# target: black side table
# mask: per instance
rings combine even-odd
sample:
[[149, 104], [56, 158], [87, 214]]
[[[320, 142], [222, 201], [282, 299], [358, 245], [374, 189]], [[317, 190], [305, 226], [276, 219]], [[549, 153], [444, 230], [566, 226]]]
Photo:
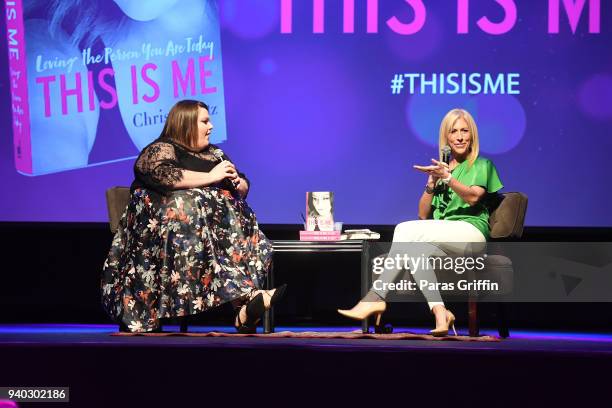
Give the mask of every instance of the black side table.
[[[318, 253], [341, 252], [357, 252], [361, 254], [361, 297], [366, 295], [371, 284], [369, 270], [369, 246], [370, 242], [366, 240], [324, 241], [280, 240], [274, 240], [273, 247], [275, 253]], [[264, 314], [264, 333], [274, 333], [274, 318], [273, 307]], [[274, 286], [274, 275], [272, 270], [267, 279], [267, 289], [272, 289]], [[362, 332], [367, 333], [369, 328], [367, 318], [362, 323]]]

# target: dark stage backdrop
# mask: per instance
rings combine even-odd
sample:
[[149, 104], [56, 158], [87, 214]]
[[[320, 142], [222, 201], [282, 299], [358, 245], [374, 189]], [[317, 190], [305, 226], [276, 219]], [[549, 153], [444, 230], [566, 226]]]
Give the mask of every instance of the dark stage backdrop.
[[[0, 174], [5, 197], [0, 202], [0, 221], [106, 221], [105, 188], [131, 183], [133, 158], [146, 141], [156, 138], [168, 106], [185, 95], [215, 104], [216, 140], [253, 182], [249, 200], [263, 223], [298, 223], [306, 191], [335, 191], [336, 218], [347, 223], [394, 224], [413, 217], [426, 178], [411, 168], [436, 156], [438, 124], [446, 110], [461, 106], [474, 114], [480, 130], [482, 155], [495, 161], [507, 191], [525, 191], [531, 200], [526, 224], [548, 226], [612, 226], [608, 200], [609, 156], [612, 149], [612, 0], [507, 0], [345, 0], [219, 0], [150, 1], [144, 11], [135, 0], [89, 1], [92, 14], [64, 10], [63, 19], [51, 20], [45, 2], [24, 0], [28, 56], [28, 76], [30, 83], [30, 112], [39, 114], [30, 142], [45, 141], [37, 154], [47, 158], [35, 171], [16, 162], [12, 135], [8, 51], [24, 44], [12, 33], [0, 44]], [[82, 114], [78, 112], [76, 91], [68, 94], [63, 115], [60, 88], [63, 73], [66, 89], [76, 89], [76, 73], [81, 73]], [[105, 62], [94, 61], [111, 44], [116, 55]], [[145, 55], [147, 43], [165, 55]], [[188, 75], [193, 56], [194, 96]], [[12, 25], [12, 6], [2, 8]], [[89, 60], [83, 65], [83, 52], [89, 49]], [[84, 19], [91, 24], [77, 27], [75, 22]], [[180, 76], [170, 68], [175, 60]], [[45, 31], [55, 22], [52, 35]], [[7, 34], [4, 18], [0, 29]], [[116, 89], [117, 102], [109, 88]]]

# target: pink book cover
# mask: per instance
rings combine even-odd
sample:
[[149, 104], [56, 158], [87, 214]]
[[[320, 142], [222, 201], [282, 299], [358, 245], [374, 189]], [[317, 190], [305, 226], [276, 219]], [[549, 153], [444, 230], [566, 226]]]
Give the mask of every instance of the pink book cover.
[[30, 134], [30, 116], [28, 98], [27, 65], [22, 0], [6, 1], [7, 40], [9, 59], [9, 70], [11, 101], [14, 154], [17, 171], [32, 174], [32, 164]]
[[329, 191], [327, 192], [306, 192], [306, 211], [307, 215], [306, 220], [306, 231], [334, 231], [334, 219], [333, 215], [334, 211], [334, 193]]
[[170, 108], [180, 99], [200, 99], [206, 101], [216, 130], [210, 143], [220, 143], [226, 140], [225, 109], [218, 0], [165, 1], [143, 2], [141, 7], [132, 7], [133, 2], [89, 0], [64, 0], [56, 2], [40, 0], [6, 0], [5, 4], [15, 166], [17, 172], [32, 177], [132, 159], [160, 134]]
[[340, 231], [300, 231], [300, 241], [335, 241], [340, 240], [341, 235]]

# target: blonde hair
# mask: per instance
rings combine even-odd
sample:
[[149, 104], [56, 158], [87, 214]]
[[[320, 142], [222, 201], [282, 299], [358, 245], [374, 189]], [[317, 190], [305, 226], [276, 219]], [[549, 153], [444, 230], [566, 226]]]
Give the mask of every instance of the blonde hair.
[[472, 166], [479, 154], [479, 143], [478, 130], [475, 122], [471, 114], [465, 110], [461, 109], [453, 109], [446, 114], [441, 123], [439, 133], [439, 157], [442, 161], [442, 149], [446, 146], [448, 146], [448, 136], [457, 120], [461, 118], [466, 121], [470, 134], [470, 141], [469, 152], [467, 158], [470, 167]]

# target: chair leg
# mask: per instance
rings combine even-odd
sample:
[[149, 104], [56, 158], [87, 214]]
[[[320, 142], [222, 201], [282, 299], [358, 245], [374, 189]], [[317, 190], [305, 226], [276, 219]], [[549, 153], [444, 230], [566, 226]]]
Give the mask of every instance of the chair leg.
[[[275, 329], [274, 324], [274, 312], [273, 307], [264, 312], [263, 319], [263, 330], [264, 334], [274, 333]], [[265, 287], [266, 290], [271, 290], [274, 286], [274, 280], [273, 267], [269, 272]]]
[[187, 333], [188, 331], [188, 321], [186, 316], [180, 318], [180, 332], [183, 333]]
[[468, 299], [468, 317], [469, 337], [479, 337], [479, 328], [478, 323], [477, 308], [478, 302], [474, 299]]
[[[361, 276], [361, 298], [365, 297], [369, 290], [372, 284], [371, 279], [369, 268], [370, 260], [370, 253], [371, 245], [369, 241], [365, 240], [362, 241], [360, 274]], [[363, 335], [369, 333], [369, 319], [366, 318], [362, 320], [361, 326]]]
[[507, 338], [510, 336], [507, 317], [507, 307], [505, 303], [498, 302], [497, 305], [497, 309], [498, 331], [500, 338]]

